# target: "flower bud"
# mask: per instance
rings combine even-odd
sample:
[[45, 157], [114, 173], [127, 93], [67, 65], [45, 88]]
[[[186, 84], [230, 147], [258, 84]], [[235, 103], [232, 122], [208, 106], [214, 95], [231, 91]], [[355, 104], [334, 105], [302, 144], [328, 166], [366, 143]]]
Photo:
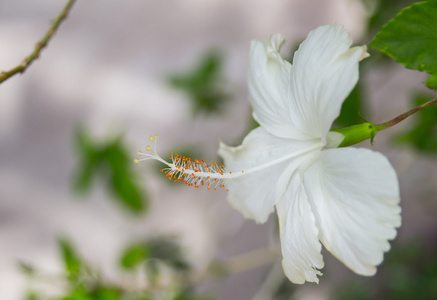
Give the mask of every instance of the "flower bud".
[[[330, 131], [328, 135], [328, 142], [327, 146], [330, 148], [335, 144], [332, 140], [338, 140], [339, 142], [336, 143], [338, 146], [336, 147], [344, 147], [356, 144], [364, 140], [371, 139], [372, 144], [377, 131], [377, 129], [374, 124], [369, 122], [339, 129], [335, 129]], [[338, 134], [340, 134], [345, 137], [340, 141], [339, 137]]]

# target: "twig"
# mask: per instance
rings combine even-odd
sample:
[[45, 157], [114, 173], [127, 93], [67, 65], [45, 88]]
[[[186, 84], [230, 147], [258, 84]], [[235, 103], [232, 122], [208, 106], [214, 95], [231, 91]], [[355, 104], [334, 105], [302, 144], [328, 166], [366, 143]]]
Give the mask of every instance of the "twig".
[[285, 277], [282, 268], [282, 264], [278, 262], [279, 263], [275, 263], [267, 275], [266, 279], [264, 281], [261, 285], [258, 291], [253, 298], [253, 300], [258, 300], [273, 299], [275, 294], [280, 287]]
[[30, 55], [25, 58], [21, 64], [8, 71], [2, 71], [0, 74], [0, 83], [1, 83], [15, 75], [19, 73], [24, 73], [29, 66], [33, 63], [33, 61], [39, 58], [41, 51], [46, 47], [48, 43], [54, 35], [60, 25], [67, 17], [69, 12], [76, 0], [69, 0], [67, 3], [58, 15], [52, 22], [51, 26], [42, 39], [38, 42], [36, 44], [33, 51]]
[[215, 261], [208, 267], [206, 271], [200, 271], [192, 275], [189, 281], [193, 284], [203, 283], [212, 280], [218, 276], [226, 274], [227, 275], [242, 273], [266, 265], [274, 263], [281, 259], [281, 253], [279, 245], [273, 245], [265, 248], [258, 249], [242, 254], [231, 257], [223, 261]]
[[276, 261], [281, 257], [280, 251], [280, 247], [273, 247], [269, 246], [269, 247], [258, 249], [250, 252], [235, 256], [230, 258], [224, 262], [225, 269], [232, 274], [245, 272]]
[[437, 103], [437, 98], [435, 98], [412, 109], [405, 113], [404, 113], [389, 121], [384, 123], [375, 125], [376, 132], [377, 131], [383, 130], [385, 129], [393, 126], [405, 119], [411, 115], [424, 108], [435, 103]]

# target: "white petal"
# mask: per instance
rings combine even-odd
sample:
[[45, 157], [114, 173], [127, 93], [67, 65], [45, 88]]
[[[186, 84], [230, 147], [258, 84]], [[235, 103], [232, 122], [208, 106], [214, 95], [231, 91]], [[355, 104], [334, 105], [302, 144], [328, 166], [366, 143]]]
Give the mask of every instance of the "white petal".
[[299, 117], [295, 121], [296, 126], [302, 129], [305, 135], [313, 137], [320, 137], [324, 140], [335, 118], [339, 115], [342, 104], [355, 85], [358, 79], [358, 63], [366, 52], [366, 46], [350, 48], [352, 40], [349, 34], [339, 25], [326, 25], [313, 30], [299, 48], [294, 57], [291, 77], [290, 96], [293, 100], [290, 104], [290, 117], [295, 118], [297, 113]]
[[[233, 179], [229, 184], [228, 201], [247, 218], [251, 218], [260, 223], [265, 222], [272, 211], [273, 211], [276, 200], [280, 195], [276, 195], [278, 185], [284, 185], [279, 179], [281, 174], [293, 158], [291, 158], [294, 154], [299, 152], [304, 153], [313, 149], [317, 145], [317, 141], [294, 141], [273, 136], [266, 132], [262, 127], [258, 127], [248, 134], [241, 145], [237, 147], [231, 147], [221, 144], [218, 153], [223, 158], [226, 168], [234, 173], [244, 171], [240, 177]], [[282, 181], [288, 182], [292, 172], [288, 176], [284, 176]], [[252, 173], [253, 168], [260, 168]]]
[[278, 137], [298, 139], [308, 139], [308, 137], [302, 134], [301, 129], [295, 127], [293, 120], [290, 116], [289, 102], [292, 101], [289, 90], [291, 82], [291, 64], [281, 58], [279, 51], [281, 46], [285, 41], [283, 37], [278, 34], [271, 35], [270, 42], [258, 41], [252, 41], [250, 53], [250, 66], [248, 76], [249, 100], [253, 109], [253, 118], [270, 133]]
[[323, 259], [321, 253], [321, 245], [318, 239], [318, 230], [315, 224], [315, 218], [311, 210], [303, 185], [301, 176], [297, 170], [289, 182], [287, 189], [283, 196], [277, 205], [277, 211], [280, 228], [281, 246], [283, 258], [283, 268], [285, 273], [289, 280], [295, 283], [301, 284], [306, 281], [313, 282], [318, 282], [317, 275], [322, 275], [318, 270], [324, 267]]
[[382, 154], [366, 149], [340, 148], [320, 151], [320, 160], [311, 166], [305, 174], [304, 179], [305, 189], [320, 231], [319, 237], [325, 247], [346, 265], [358, 274], [367, 275], [373, 275], [376, 271], [376, 266], [382, 262], [384, 253], [391, 247], [388, 241], [396, 236], [396, 228], [400, 226], [401, 220], [399, 203], [400, 199], [398, 181], [395, 173], [389, 161]]

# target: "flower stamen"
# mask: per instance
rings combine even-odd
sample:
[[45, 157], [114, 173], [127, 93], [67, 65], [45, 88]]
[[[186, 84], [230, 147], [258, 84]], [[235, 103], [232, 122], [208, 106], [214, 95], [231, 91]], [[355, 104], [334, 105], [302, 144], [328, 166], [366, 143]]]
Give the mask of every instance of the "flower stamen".
[[223, 188], [228, 185], [229, 181], [233, 177], [232, 173], [227, 170], [223, 164], [218, 164], [215, 160], [211, 165], [202, 160], [193, 159], [171, 152], [170, 157], [171, 163], [166, 161], [157, 154], [156, 143], [158, 136], [150, 137], [153, 142], [152, 146], [146, 146], [147, 153], [139, 151], [138, 154], [141, 158], [135, 159], [135, 163], [151, 159], [157, 160], [166, 165], [166, 168], [161, 169], [168, 179], [177, 182], [181, 181], [187, 185], [196, 188], [200, 188], [200, 186], [206, 186], [208, 190], [217, 190], [217, 188]]
[[249, 169], [236, 172], [229, 171], [223, 164], [218, 164], [216, 160], [210, 165], [202, 160], [193, 159], [171, 152], [170, 159], [171, 163], [166, 161], [157, 154], [156, 143], [158, 136], [150, 137], [150, 140], [153, 142], [152, 146], [146, 146], [148, 152], [144, 153], [140, 151], [137, 154], [143, 158], [135, 159], [135, 164], [145, 160], [153, 159], [159, 161], [168, 167], [161, 169], [161, 172], [165, 173], [167, 178], [176, 182], [181, 181], [187, 185], [197, 188], [201, 186], [206, 186], [208, 190], [216, 190], [228, 186], [231, 180], [238, 177], [253, 173], [280, 163], [314, 150], [322, 149], [323, 145], [320, 141], [307, 148], [287, 154], [282, 157], [269, 161], [261, 165], [258, 165]]

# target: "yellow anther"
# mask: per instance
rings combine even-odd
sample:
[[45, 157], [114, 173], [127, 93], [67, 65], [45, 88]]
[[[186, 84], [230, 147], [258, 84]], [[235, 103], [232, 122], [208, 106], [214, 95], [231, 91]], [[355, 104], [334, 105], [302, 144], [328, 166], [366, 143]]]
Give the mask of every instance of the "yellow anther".
[[152, 147], [148, 146], [147, 145], [146, 150], [150, 151], [152, 149], [150, 148]]
[[137, 159], [136, 158], [134, 162], [136, 163], [139, 163], [139, 160]]
[[155, 139], [158, 139], [158, 136], [155, 136]]
[[141, 155], [143, 153], [140, 151], [138, 151], [138, 155]]
[[152, 137], [148, 138], [152, 141], [154, 140], [154, 137]]

